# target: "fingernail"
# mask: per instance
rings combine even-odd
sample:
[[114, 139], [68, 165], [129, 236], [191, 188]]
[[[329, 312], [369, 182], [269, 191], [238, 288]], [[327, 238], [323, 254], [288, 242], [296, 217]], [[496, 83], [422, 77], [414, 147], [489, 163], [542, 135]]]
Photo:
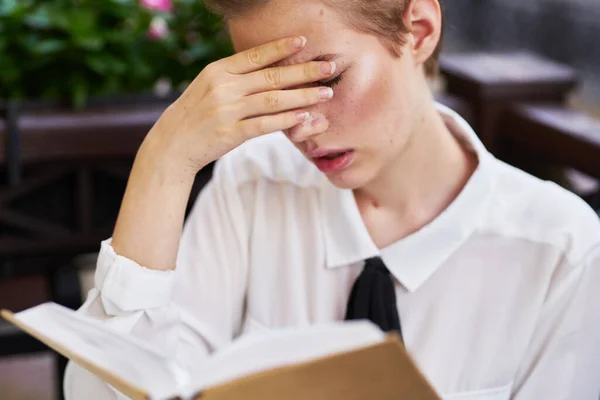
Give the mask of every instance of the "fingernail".
[[336, 68], [336, 63], [334, 62], [324, 62], [320, 64], [320, 69], [323, 74], [332, 74], [335, 72]]
[[292, 40], [293, 46], [297, 49], [302, 49], [305, 45], [307, 41], [307, 40], [305, 37], [301, 36], [293, 39]]
[[309, 114], [308, 112], [298, 112], [296, 115], [296, 117], [299, 122], [303, 122], [304, 121], [308, 118]]
[[333, 89], [331, 88], [321, 88], [319, 91], [319, 98], [322, 100], [327, 100], [332, 98], [333, 96]]

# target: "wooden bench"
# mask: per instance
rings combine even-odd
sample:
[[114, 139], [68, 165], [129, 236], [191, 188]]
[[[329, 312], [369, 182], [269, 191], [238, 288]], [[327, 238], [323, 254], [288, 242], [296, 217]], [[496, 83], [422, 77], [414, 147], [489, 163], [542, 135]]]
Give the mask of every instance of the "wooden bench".
[[440, 61], [440, 71], [445, 83], [445, 92], [463, 100], [469, 105], [473, 113], [473, 127], [491, 152], [496, 153], [495, 142], [496, 126], [500, 115], [506, 106], [518, 102], [549, 102], [562, 104], [576, 85], [578, 78], [574, 70], [568, 67], [526, 52], [491, 53], [485, 52], [476, 53], [442, 54]]
[[[50, 300], [77, 309], [82, 303], [79, 275], [71, 260], [83, 253], [97, 252], [100, 242], [111, 234], [135, 154], [146, 134], [165, 108], [167, 103], [150, 104], [97, 107], [78, 113], [63, 110], [34, 107], [12, 107], [3, 115], [10, 120], [0, 118], [0, 285], [2, 306], [16, 311]], [[47, 350], [46, 346], [8, 325], [0, 322], [0, 356], [11, 356]], [[210, 167], [199, 173], [190, 203], [203, 185], [209, 180], [212, 172]], [[61, 383], [66, 359], [57, 356], [56, 380]], [[62, 384], [57, 387], [61, 399]]]
[[[584, 113], [553, 104], [536, 104], [525, 103], [513, 105], [502, 114], [497, 127], [501, 143], [501, 157], [513, 164], [529, 169], [533, 168], [538, 170], [538, 175], [544, 175], [539, 170], [540, 166], [550, 166], [571, 168], [584, 174], [597, 182], [600, 181], [600, 121], [592, 118]], [[597, 202], [599, 184], [593, 185], [585, 184], [586, 189], [578, 190], [577, 180], [572, 180], [563, 183], [567, 186], [571, 185], [573, 190], [592, 203]], [[593, 204], [599, 208], [600, 204]]]
[[[42, 112], [24, 110], [18, 117], [19, 142], [17, 164], [14, 182], [0, 180], [0, 261], [3, 256], [63, 254], [74, 255], [96, 250], [100, 240], [111, 233], [133, 160], [138, 148], [146, 134], [163, 111], [167, 104], [154, 104], [146, 107], [92, 110], [78, 113], [60, 111]], [[5, 176], [11, 160], [7, 145], [7, 124], [0, 121], [0, 172]], [[199, 174], [193, 196], [211, 176], [210, 166]]]

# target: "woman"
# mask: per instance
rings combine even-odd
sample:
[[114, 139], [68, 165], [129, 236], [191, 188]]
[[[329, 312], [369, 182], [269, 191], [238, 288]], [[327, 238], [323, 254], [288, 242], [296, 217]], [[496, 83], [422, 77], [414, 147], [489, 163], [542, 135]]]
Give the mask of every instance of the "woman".
[[[435, 388], [448, 399], [593, 399], [599, 386], [589, 367], [597, 353], [589, 338], [598, 335], [595, 300], [589, 288], [600, 283], [600, 225], [594, 213], [579, 199], [554, 185], [540, 181], [493, 158], [458, 114], [434, 102], [426, 78], [434, 70], [443, 21], [438, 0], [300, 0], [211, 0], [211, 6], [226, 17], [237, 54], [209, 65], [151, 129], [137, 155], [112, 240], [103, 243], [97, 266], [95, 286], [81, 312], [106, 321], [112, 327], [147, 340], [176, 356], [186, 366], [245, 332], [355, 318], [369, 318], [387, 330], [401, 330], [406, 347]], [[70, 398], [113, 398], [118, 395], [78, 367], [70, 365], [64, 389]], [[200, 195], [182, 233], [184, 210], [196, 172], [218, 158], [214, 177]], [[371, 274], [393, 290], [372, 291], [361, 277]], [[394, 310], [378, 317], [369, 312], [374, 301]]]

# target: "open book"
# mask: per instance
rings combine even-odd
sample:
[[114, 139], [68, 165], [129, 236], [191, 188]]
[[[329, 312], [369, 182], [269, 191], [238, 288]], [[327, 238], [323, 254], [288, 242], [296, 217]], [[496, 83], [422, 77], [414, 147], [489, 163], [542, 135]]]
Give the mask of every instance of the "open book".
[[198, 367], [192, 371], [185, 370], [167, 354], [163, 354], [143, 341], [114, 331], [92, 318], [84, 316], [54, 303], [46, 303], [16, 314], [3, 310], [2, 316], [56, 351], [87, 369], [129, 397], [136, 399], [204, 399], [208, 400], [243, 399], [267, 400], [272, 399], [407, 399], [438, 400], [439, 398], [412, 362], [397, 336], [385, 334], [368, 322], [343, 322], [297, 329], [286, 329], [241, 337], [225, 348], [198, 362]]

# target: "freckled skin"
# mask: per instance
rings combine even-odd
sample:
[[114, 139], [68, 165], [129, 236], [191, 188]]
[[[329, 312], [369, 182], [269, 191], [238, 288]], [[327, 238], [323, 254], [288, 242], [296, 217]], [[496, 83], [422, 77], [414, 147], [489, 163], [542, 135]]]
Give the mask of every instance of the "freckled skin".
[[[327, 174], [332, 183], [342, 188], [357, 188], [365, 185], [398, 160], [417, 123], [419, 97], [422, 90], [417, 83], [415, 68], [408, 57], [395, 57], [378, 37], [353, 30], [345, 24], [338, 12], [322, 5], [319, 1], [306, 1], [300, 6], [290, 6], [288, 2], [273, 1], [269, 6], [250, 14], [230, 21], [229, 26], [236, 50], [241, 51], [280, 38], [304, 34], [308, 40], [306, 48], [294, 57], [285, 61], [280, 65], [288, 65], [307, 61], [320, 54], [337, 53], [341, 55], [336, 61], [337, 73], [343, 71], [342, 80], [333, 87], [335, 97], [330, 101], [307, 109], [314, 117], [328, 120], [327, 130], [314, 135], [314, 125], [309, 121], [287, 132], [299, 149], [305, 153], [317, 148], [354, 150], [354, 163], [348, 169]], [[292, 139], [301, 135], [311, 131], [312, 136], [299, 141]]]
[[442, 213], [459, 194], [476, 167], [478, 158], [461, 145], [438, 111], [422, 66], [431, 55], [438, 42], [441, 29], [441, 15], [436, 1], [413, 2], [405, 16], [408, 29], [404, 43], [393, 44], [373, 35], [359, 32], [346, 25], [344, 16], [326, 6], [322, 0], [305, 0], [294, 2], [286, 0], [270, 0], [265, 6], [228, 22], [235, 49], [241, 51], [281, 38], [302, 35], [308, 39], [306, 49], [277, 65], [302, 63], [324, 54], [337, 54], [335, 78], [341, 73], [342, 80], [333, 87], [334, 97], [329, 101], [306, 109], [320, 121], [315, 125], [308, 121], [286, 132], [291, 141], [306, 155], [315, 149], [336, 150], [353, 150], [346, 168], [326, 173], [328, 179], [337, 187], [352, 190], [363, 220], [376, 246], [383, 248], [420, 229]]

